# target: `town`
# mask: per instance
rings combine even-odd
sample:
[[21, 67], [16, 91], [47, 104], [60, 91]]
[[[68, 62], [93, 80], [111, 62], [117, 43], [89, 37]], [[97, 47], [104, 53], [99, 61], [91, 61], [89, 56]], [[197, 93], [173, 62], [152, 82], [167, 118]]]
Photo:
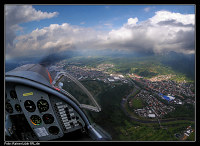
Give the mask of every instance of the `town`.
[[55, 65], [53, 65], [48, 68], [49, 72], [51, 72], [52, 76], [55, 77], [57, 73], [61, 71], [65, 71], [72, 75], [74, 77], [78, 80], [90, 79], [95, 80], [103, 81], [105, 83], [112, 83], [117, 82], [124, 83], [128, 83], [128, 80], [121, 74], [109, 74], [111, 73], [107, 72], [107, 69], [111, 68], [115, 65], [111, 64], [102, 64], [98, 66], [96, 67], [98, 68], [93, 68], [85, 66], [83, 67], [78, 66], [74, 65], [70, 65], [66, 66], [66, 64], [63, 60]]
[[[145, 90], [141, 90], [140, 93], [139, 93], [133, 98], [138, 98], [143, 100], [143, 101], [148, 105], [144, 107], [141, 109], [135, 109], [134, 112], [138, 114], [141, 117], [156, 118], [154, 117], [162, 118], [163, 116], [164, 115], [174, 110], [175, 108], [172, 106], [166, 105], [164, 104], [155, 97], [149, 93], [149, 92]], [[129, 101], [129, 105], [131, 106], [131, 101]]]
[[[194, 85], [189, 83], [183, 82], [179, 83], [169, 79], [173, 76], [175, 76], [170, 74], [168, 75], [162, 75], [152, 78], [148, 80], [147, 79], [143, 79], [143, 77], [133, 74], [129, 74], [130, 77], [134, 80], [139, 83], [147, 90], [153, 92], [157, 94], [164, 99], [172, 103], [177, 104], [184, 104], [184, 102], [189, 104], [193, 104], [194, 106], [195, 102], [194, 98], [195, 96], [194, 89]], [[188, 98], [189, 97], [191, 98]]]

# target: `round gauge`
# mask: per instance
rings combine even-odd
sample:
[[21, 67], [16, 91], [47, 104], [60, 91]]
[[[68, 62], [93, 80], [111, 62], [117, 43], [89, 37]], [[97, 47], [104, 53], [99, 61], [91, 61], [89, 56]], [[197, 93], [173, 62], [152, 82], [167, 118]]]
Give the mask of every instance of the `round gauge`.
[[53, 126], [49, 127], [48, 131], [49, 129], [49, 133], [54, 134], [52, 135], [57, 135], [59, 132], [59, 128], [56, 126]]
[[5, 108], [8, 113], [13, 113], [13, 109], [11, 104], [9, 103], [5, 103]]
[[50, 124], [54, 122], [54, 117], [50, 114], [44, 114], [43, 117], [42, 117], [45, 124]]
[[33, 101], [29, 100], [27, 100], [24, 102], [24, 106], [26, 110], [30, 112], [34, 112], [36, 108], [36, 107]]
[[42, 123], [42, 119], [38, 116], [36, 115], [32, 115], [30, 118], [31, 122], [35, 125], [40, 125]]
[[37, 106], [40, 112], [44, 112], [48, 110], [49, 109], [49, 105], [47, 101], [43, 99], [42, 99], [37, 102]]
[[17, 95], [15, 91], [16, 90], [11, 90], [10, 93], [10, 97], [13, 99], [17, 99]]
[[22, 110], [20, 105], [19, 104], [15, 104], [15, 107], [16, 111], [21, 112]]

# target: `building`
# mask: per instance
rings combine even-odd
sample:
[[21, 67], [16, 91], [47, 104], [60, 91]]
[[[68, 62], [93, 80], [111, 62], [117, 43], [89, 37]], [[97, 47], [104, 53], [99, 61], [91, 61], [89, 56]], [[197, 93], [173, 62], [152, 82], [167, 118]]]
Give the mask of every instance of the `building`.
[[175, 99], [175, 97], [169, 95], [167, 96], [170, 100], [170, 101]]
[[114, 77], [115, 80], [119, 80], [121, 78], [117, 77]]
[[155, 114], [148, 114], [148, 117], [153, 118], [155, 118]]
[[124, 76], [123, 75], [119, 75], [119, 77], [124, 78]]
[[175, 98], [175, 97], [168, 95], [169, 96], [164, 95], [161, 93], [158, 94], [164, 99], [168, 101], [174, 100]]
[[110, 82], [114, 82], [114, 79], [108, 78], [109, 83]]

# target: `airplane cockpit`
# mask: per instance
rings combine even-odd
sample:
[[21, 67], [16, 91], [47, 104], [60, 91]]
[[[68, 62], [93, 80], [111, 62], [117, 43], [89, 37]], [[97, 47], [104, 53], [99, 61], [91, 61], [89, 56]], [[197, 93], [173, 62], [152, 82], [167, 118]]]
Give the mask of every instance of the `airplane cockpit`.
[[[28, 64], [16, 68], [10, 71], [5, 73], [5, 140], [24, 141], [89, 141], [93, 140], [100, 141], [105, 141], [113, 139], [106, 131], [96, 124], [91, 122], [85, 112], [85, 110], [92, 112], [100, 112], [101, 108], [90, 92], [76, 79], [66, 72], [58, 72], [53, 80], [46, 67], [40, 64]], [[82, 98], [84, 93], [88, 98]], [[80, 90], [76, 90], [78, 86]]]

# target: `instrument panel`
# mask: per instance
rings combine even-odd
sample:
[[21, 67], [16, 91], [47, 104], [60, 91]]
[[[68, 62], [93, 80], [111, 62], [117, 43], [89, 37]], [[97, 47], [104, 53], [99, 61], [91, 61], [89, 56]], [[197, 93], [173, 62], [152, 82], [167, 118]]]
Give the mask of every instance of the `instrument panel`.
[[64, 134], [83, 128], [85, 124], [81, 117], [74, 108], [63, 100], [53, 95], [50, 95], [44, 92], [34, 88], [26, 86], [20, 85], [14, 85], [10, 83], [6, 83], [6, 92], [5, 109], [6, 115], [12, 116], [13, 119], [19, 115], [24, 115], [29, 126], [36, 137], [40, 140], [51, 140], [63, 137]]

